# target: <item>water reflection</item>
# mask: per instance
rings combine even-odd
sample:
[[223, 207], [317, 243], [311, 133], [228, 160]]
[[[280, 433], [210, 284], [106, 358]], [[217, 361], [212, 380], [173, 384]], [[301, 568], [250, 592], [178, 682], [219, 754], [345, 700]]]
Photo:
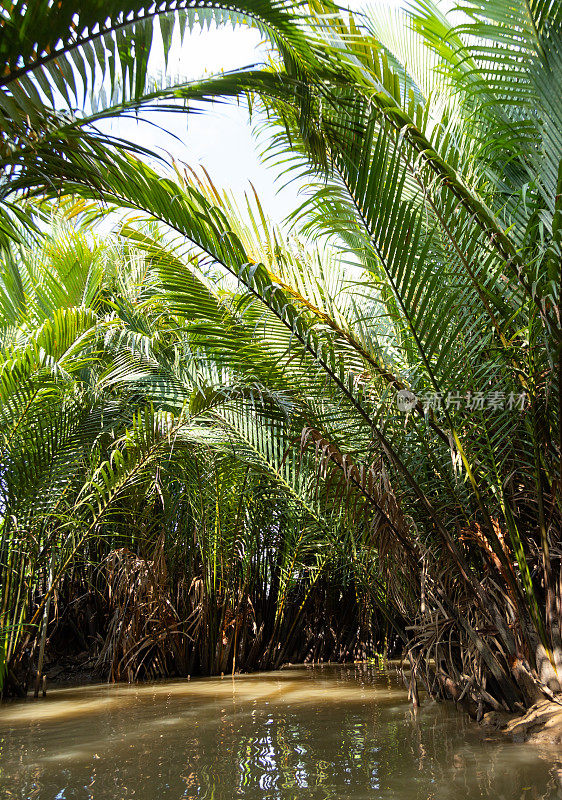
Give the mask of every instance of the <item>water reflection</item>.
[[44, 701], [13, 704], [0, 710], [0, 798], [55, 800], [229, 800], [233, 798], [310, 798], [420, 800], [491, 798], [498, 800], [562, 798], [555, 765], [529, 746], [504, 742], [499, 737], [485, 738], [481, 730], [444, 705], [429, 705], [414, 714], [396, 678], [370, 667], [350, 666], [293, 669], [276, 673], [145, 686], [92, 687], [54, 692]]

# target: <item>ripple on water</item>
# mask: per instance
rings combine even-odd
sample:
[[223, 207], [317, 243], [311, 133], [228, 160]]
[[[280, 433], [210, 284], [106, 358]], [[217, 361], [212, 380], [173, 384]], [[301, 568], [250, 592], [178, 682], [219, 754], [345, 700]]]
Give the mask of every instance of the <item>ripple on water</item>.
[[139, 686], [95, 686], [51, 692], [45, 701], [15, 703], [0, 710], [0, 798], [51, 800], [212, 800], [283, 798], [310, 798], [408, 800], [472, 800], [478, 798], [530, 800], [562, 798], [554, 764], [534, 748], [487, 734], [446, 705], [427, 704], [416, 714], [407, 703], [406, 694], [393, 674], [360, 665], [295, 669], [248, 676], [179, 681]]

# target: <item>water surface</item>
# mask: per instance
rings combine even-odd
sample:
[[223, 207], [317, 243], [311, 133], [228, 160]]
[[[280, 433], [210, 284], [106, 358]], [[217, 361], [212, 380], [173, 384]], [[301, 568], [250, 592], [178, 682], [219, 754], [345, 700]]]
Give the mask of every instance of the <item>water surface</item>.
[[43, 700], [14, 703], [0, 708], [0, 797], [22, 800], [208, 800], [311, 798], [409, 800], [460, 800], [478, 798], [497, 800], [562, 798], [555, 763], [533, 746], [506, 742], [498, 735], [490, 735], [445, 704], [428, 704], [415, 713], [409, 705], [403, 688], [396, 675], [359, 664], [337, 667], [293, 668], [274, 673], [132, 686], [93, 686], [53, 691]]

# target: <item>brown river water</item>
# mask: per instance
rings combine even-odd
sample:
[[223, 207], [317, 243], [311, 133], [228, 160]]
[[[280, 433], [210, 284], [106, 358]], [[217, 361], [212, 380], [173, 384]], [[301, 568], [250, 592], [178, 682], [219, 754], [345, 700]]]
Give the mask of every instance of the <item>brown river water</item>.
[[327, 666], [301, 667], [270, 673], [136, 685], [100, 685], [50, 691], [45, 699], [17, 702], [0, 707], [0, 797], [22, 800], [207, 800], [304, 798], [430, 800], [562, 798], [556, 754], [541, 752], [536, 746], [513, 743], [481, 729], [449, 705], [428, 703], [414, 713], [396, 673], [362, 665]]

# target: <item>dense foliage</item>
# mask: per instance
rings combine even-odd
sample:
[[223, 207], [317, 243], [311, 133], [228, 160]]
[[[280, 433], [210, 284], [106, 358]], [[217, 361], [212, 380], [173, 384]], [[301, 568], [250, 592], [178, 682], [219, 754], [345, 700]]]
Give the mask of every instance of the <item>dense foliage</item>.
[[[310, 190], [293, 216], [290, 241], [268, 223], [258, 203], [242, 211], [208, 181], [189, 174], [164, 177], [122, 142], [104, 140], [102, 151], [87, 119], [67, 123], [55, 110], [58, 150], [23, 112], [51, 80], [26, 51], [6, 61], [14, 75], [30, 67], [21, 91], [9, 83], [4, 98], [4, 266], [2, 279], [2, 634], [14, 684], [18, 665], [38, 658], [79, 606], [91, 630], [86, 646], [113, 677], [272, 666], [294, 657], [347, 657], [391, 634], [410, 656], [413, 699], [418, 678], [432, 694], [461, 700], [477, 715], [488, 707], [514, 709], [561, 690], [562, 638], [560, 295], [561, 270], [562, 120], [557, 98], [562, 76], [562, 3], [467, 0], [449, 17], [430, 0], [417, 0], [405, 11], [374, 10], [354, 20], [314, 3], [306, 17], [286, 6], [239, 10], [260, 20], [279, 56], [268, 66], [147, 93], [147, 77], [113, 103], [111, 114], [136, 106], [248, 94], [265, 113], [266, 158], [282, 173], [305, 175]], [[130, 217], [103, 246], [90, 231], [101, 203]], [[82, 198], [63, 202], [61, 230], [29, 240], [29, 220], [61, 206], [60, 194]], [[107, 63], [119, 52], [124, 76], [130, 68], [137, 22], [119, 29], [130, 50], [105, 33]], [[85, 87], [95, 76], [78, 68]]]

